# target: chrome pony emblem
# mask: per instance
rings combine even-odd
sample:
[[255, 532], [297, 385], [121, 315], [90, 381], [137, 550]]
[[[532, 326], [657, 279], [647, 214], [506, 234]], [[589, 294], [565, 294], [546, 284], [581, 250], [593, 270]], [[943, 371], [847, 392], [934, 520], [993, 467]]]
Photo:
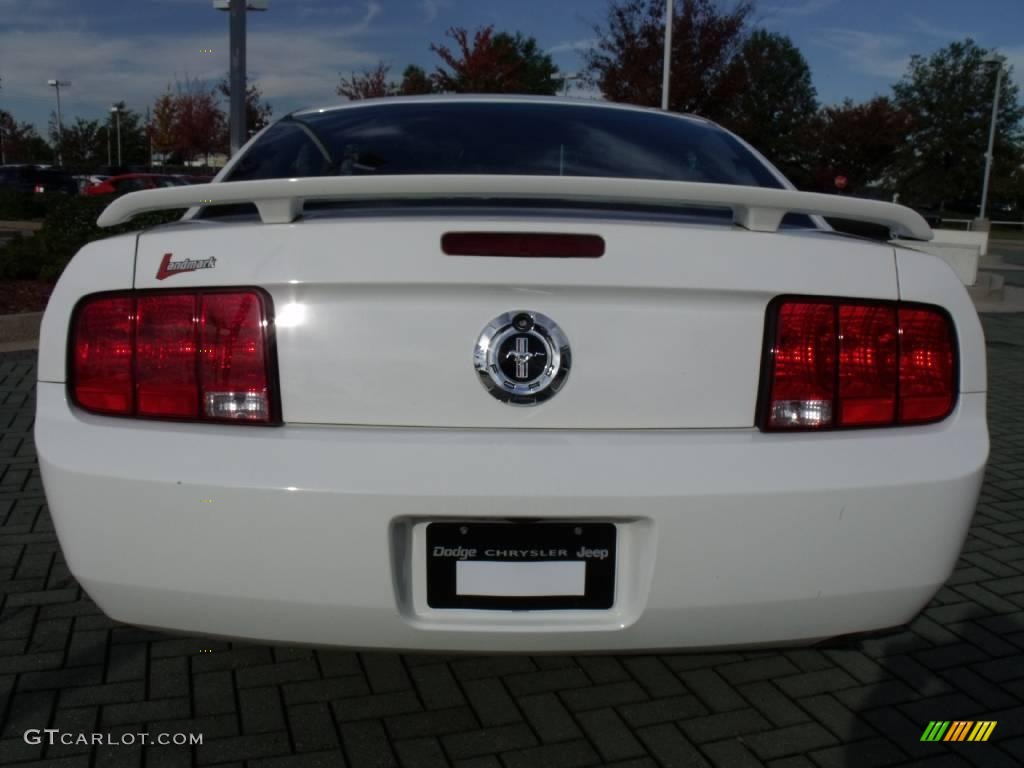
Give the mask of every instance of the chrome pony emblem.
[[503, 314], [489, 323], [478, 338], [474, 352], [474, 364], [483, 385], [496, 399], [515, 405], [535, 405], [550, 398], [564, 386], [571, 364], [571, 353], [567, 338], [555, 322], [541, 313], [530, 311], [517, 311]]
[[525, 379], [529, 378], [529, 361], [535, 357], [546, 357], [546, 352], [542, 351], [533, 352], [529, 350], [530, 339], [525, 336], [517, 336], [515, 339], [515, 349], [508, 351], [505, 355], [505, 359], [512, 358], [515, 363], [515, 377], [518, 379]]

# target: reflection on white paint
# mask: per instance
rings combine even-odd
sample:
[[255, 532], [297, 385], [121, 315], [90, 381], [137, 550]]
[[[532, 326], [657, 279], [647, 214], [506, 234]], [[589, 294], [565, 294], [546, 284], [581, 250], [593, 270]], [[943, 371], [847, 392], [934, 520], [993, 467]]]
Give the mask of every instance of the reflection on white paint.
[[304, 304], [293, 302], [283, 306], [277, 314], [275, 321], [276, 326], [282, 328], [296, 327], [304, 323], [306, 315], [306, 308]]

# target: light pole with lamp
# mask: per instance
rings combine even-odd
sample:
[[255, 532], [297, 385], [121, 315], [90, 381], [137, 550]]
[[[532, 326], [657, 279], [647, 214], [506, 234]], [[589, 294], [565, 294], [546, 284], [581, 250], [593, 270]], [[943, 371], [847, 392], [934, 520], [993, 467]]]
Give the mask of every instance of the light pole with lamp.
[[674, 17], [673, 0], [667, 0], [666, 5], [665, 39], [664, 50], [661, 109], [667, 111], [669, 108], [669, 92], [671, 61], [673, 17]]
[[71, 82], [57, 79], [51, 79], [47, 81], [48, 85], [55, 88], [56, 92], [57, 108], [58, 130], [57, 144], [56, 153], [58, 166], [62, 165], [62, 154], [63, 134], [60, 92], [61, 87], [67, 87], [71, 86]]
[[213, 0], [213, 8], [230, 12], [229, 36], [230, 56], [230, 96], [229, 119], [230, 154], [234, 155], [246, 141], [246, 11], [267, 11], [269, 4], [268, 0]]
[[120, 115], [123, 109], [123, 101], [111, 106], [110, 111], [115, 117], [116, 124], [117, 146], [118, 167], [122, 167], [122, 149], [120, 125]]
[[[6, 156], [5, 145], [4, 126], [0, 123], [0, 165], [6, 165]], [[2, 82], [2, 78], [0, 78], [0, 82]]]
[[993, 160], [994, 141], [998, 119], [998, 110], [1003, 70], [1003, 66], [1006, 61], [1006, 56], [994, 52], [989, 54], [982, 59], [984, 64], [997, 64], [997, 70], [992, 112], [985, 163], [980, 210], [978, 217], [972, 225], [972, 229], [988, 231], [990, 227], [990, 223], [986, 215], [991, 168]]

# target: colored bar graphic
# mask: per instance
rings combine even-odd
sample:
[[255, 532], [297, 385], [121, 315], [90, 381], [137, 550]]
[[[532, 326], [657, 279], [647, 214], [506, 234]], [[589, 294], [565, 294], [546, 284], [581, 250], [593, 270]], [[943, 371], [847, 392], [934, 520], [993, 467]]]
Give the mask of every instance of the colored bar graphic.
[[930, 721], [921, 737], [921, 742], [928, 741], [933, 742], [940, 741], [951, 742], [974, 741], [988, 741], [998, 721]]
[[962, 741], [966, 736], [974, 722], [969, 721], [954, 721], [952, 724], [943, 741], [949, 742], [954, 741]]
[[997, 721], [978, 721], [967, 740], [972, 741], [987, 741], [993, 732], [996, 725]]
[[923, 741], [940, 741], [950, 725], [949, 721], [931, 721], [926, 728], [920, 740]]

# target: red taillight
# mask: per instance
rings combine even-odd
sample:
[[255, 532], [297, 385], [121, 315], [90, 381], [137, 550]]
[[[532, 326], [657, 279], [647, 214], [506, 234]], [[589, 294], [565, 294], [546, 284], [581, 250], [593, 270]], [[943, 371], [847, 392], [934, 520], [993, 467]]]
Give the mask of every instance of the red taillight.
[[917, 308], [901, 308], [899, 312], [900, 334], [900, 386], [899, 421], [903, 423], [924, 422], [941, 419], [951, 411], [955, 402], [956, 362], [953, 333], [948, 320], [934, 311]]
[[467, 256], [554, 258], [599, 258], [605, 253], [605, 244], [602, 237], [595, 235], [556, 233], [482, 232], [454, 232], [444, 234], [441, 240], [442, 250], [446, 255]]
[[774, 302], [768, 316], [773, 333], [769, 340], [760, 422], [761, 429], [811, 429], [901, 425], [941, 420], [951, 412], [956, 400], [956, 362], [955, 339], [949, 315], [937, 308], [878, 301], [787, 299]]
[[774, 382], [769, 422], [770, 426], [779, 426], [795, 421], [799, 423], [826, 423], [831, 421], [835, 383], [835, 359], [836, 337], [834, 308], [828, 304], [803, 303], [780, 306], [777, 337], [774, 349]]
[[33, 190], [34, 193], [39, 194], [45, 193], [45, 188], [43, 185], [37, 184], [35, 184]]
[[128, 413], [132, 410], [133, 396], [132, 370], [135, 322], [135, 302], [132, 298], [111, 297], [103, 300], [91, 301], [82, 305], [77, 314], [72, 335], [72, 371], [74, 378], [74, 399], [82, 408], [99, 413]]
[[839, 325], [838, 406], [836, 417], [836, 426], [863, 426], [892, 424], [895, 415], [898, 371], [898, 327], [895, 307], [888, 305], [871, 305], [844, 304], [838, 306]]
[[167, 291], [95, 296], [82, 301], [73, 319], [70, 379], [72, 400], [83, 409], [103, 414], [208, 421], [237, 421], [271, 423], [277, 420], [273, 389], [276, 385], [269, 352], [269, 299], [257, 290], [219, 291]]

